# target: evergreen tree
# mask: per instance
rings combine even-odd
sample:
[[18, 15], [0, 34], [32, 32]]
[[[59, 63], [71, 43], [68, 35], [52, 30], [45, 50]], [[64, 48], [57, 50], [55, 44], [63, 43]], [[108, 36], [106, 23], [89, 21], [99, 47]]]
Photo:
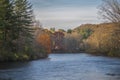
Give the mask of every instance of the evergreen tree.
[[23, 53], [21, 54], [20, 55], [26, 54], [24, 53], [29, 53], [31, 49], [29, 48], [31, 47], [32, 35], [33, 30], [32, 29], [32, 11], [31, 7], [32, 7], [28, 1], [26, 0], [0, 0], [0, 44], [1, 42], [0, 47], [0, 57], [2, 56], [6, 60], [12, 59], [15, 54], [15, 56], [19, 55], [18, 53]]
[[13, 34], [12, 36], [13, 32], [13, 30], [12, 30], [14, 26], [13, 25], [14, 23], [12, 22], [14, 22], [12, 18], [14, 17], [13, 13], [13, 9], [12, 5], [11, 0], [1, 0], [0, 3], [0, 31], [1, 35], [0, 33], [0, 38], [2, 45], [1, 44], [2, 48], [9, 50], [7, 51], [11, 50], [10, 51], [13, 49], [9, 46], [11, 46], [13, 37], [12, 38]]
[[17, 29], [17, 34], [19, 37], [18, 41], [18, 45], [19, 51], [28, 51], [29, 47], [27, 47], [32, 45], [30, 44], [32, 39], [32, 30], [33, 32], [32, 27], [32, 21], [33, 23], [32, 18], [33, 18], [32, 9], [31, 10], [32, 7], [30, 3], [26, 0], [15, 0], [15, 3], [14, 10], [16, 14], [17, 20], [16, 19], [17, 27], [16, 25]]
[[34, 32], [33, 25], [32, 25], [34, 21], [33, 20], [33, 13], [31, 4], [26, 0], [0, 0], [0, 61], [6, 61], [13, 60], [11, 61], [22, 60], [29, 60], [29, 58], [33, 58], [33, 60], [35, 56], [37, 58], [36, 54], [29, 54], [34, 52], [33, 51], [35, 52], [33, 53], [38, 53], [34, 50], [33, 45], [33, 36]]

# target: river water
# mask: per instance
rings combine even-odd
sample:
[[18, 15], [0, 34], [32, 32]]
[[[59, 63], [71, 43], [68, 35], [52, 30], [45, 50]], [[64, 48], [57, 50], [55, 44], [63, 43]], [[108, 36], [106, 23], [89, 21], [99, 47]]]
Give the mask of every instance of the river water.
[[12, 63], [0, 63], [0, 79], [9, 79], [7, 78], [14, 80], [120, 80], [120, 59], [116, 58], [111, 58], [98, 56], [94, 56], [86, 54], [50, 54], [49, 58], [48, 59], [36, 60], [35, 61], [20, 63], [22, 62]]

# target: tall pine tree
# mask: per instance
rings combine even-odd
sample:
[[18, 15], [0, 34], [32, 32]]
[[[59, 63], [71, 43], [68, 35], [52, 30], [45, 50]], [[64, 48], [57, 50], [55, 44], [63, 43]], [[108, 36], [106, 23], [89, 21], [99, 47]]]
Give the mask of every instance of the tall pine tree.
[[14, 10], [16, 14], [17, 20], [16, 19], [17, 26], [16, 26], [18, 30], [17, 31], [18, 36], [19, 34], [18, 43], [18, 50], [21, 51], [25, 51], [23, 52], [29, 51], [29, 46], [31, 46], [32, 34], [32, 30], [33, 32], [32, 28], [32, 24], [33, 20], [32, 22], [33, 13], [32, 15], [33, 10], [32, 12], [32, 7], [30, 3], [26, 0], [15, 0]]
[[3, 60], [12, 60], [12, 58], [16, 56], [17, 58], [20, 52], [20, 55], [28, 54], [30, 52], [32, 37], [32, 21], [33, 23], [32, 18], [32, 11], [31, 7], [32, 7], [30, 3], [26, 0], [0, 0], [0, 56], [1, 60], [3, 56]]
[[2, 45], [1, 44], [2, 48], [0, 48], [4, 50], [7, 49], [8, 51], [12, 51], [12, 47], [9, 46], [12, 46], [13, 34], [14, 30], [13, 32], [14, 24], [13, 18], [14, 16], [13, 11], [13, 7], [11, 1], [12, 0], [1, 0], [0, 3], [0, 31], [1, 35], [0, 33], [0, 38]]

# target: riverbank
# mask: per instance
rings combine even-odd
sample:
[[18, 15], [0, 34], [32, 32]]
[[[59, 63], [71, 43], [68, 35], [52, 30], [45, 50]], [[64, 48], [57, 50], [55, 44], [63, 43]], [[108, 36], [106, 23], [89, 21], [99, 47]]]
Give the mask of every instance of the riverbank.
[[23, 62], [35, 60], [48, 58], [48, 54], [43, 53], [45, 54], [44, 55], [42, 54], [27, 55], [23, 54], [25, 55], [17, 55], [15, 56], [16, 55], [12, 56], [14, 55], [6, 56], [2, 57], [4, 56], [0, 57], [0, 62]]
[[67, 53], [72, 54], [80, 54], [84, 53], [89, 54], [95, 56], [100, 56], [107, 57], [116, 58], [120, 58], [120, 55], [113, 55], [109, 53], [110, 54], [98, 52], [88, 51], [78, 51], [72, 52], [62, 51], [58, 51], [56, 52], [52, 52], [52, 54], [69, 54]]

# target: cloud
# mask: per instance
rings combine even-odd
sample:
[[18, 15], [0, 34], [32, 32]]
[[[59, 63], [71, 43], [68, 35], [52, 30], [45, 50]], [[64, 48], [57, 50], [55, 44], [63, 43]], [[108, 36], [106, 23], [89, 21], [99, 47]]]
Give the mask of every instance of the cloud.
[[100, 23], [100, 22], [97, 17], [97, 12], [98, 10], [94, 7], [79, 7], [81, 8], [77, 7], [62, 7], [58, 8], [51, 8], [43, 9], [45, 8], [41, 9], [37, 9], [35, 10], [35, 14], [37, 19], [40, 20], [44, 27], [48, 27], [48, 28], [52, 27], [61, 28], [67, 29], [68, 28], [73, 28], [79, 26], [80, 24], [91, 23]]

